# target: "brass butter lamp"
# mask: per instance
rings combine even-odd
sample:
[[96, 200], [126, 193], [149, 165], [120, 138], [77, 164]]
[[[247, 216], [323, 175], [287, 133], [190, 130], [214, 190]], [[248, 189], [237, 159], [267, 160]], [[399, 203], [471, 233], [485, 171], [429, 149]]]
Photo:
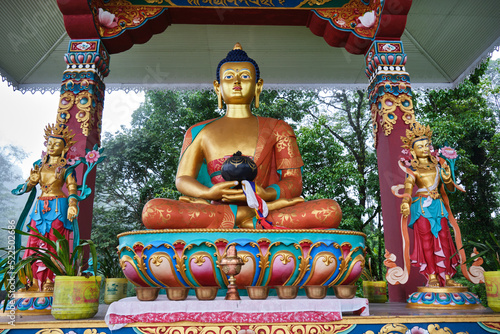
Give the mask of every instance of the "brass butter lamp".
[[230, 276], [228, 280], [229, 284], [227, 287], [227, 292], [224, 300], [240, 300], [239, 292], [235, 283], [236, 279], [234, 276], [240, 273], [242, 265], [244, 265], [243, 260], [237, 256], [237, 251], [235, 245], [232, 245], [227, 248], [226, 256], [218, 263], [220, 267], [225, 274]]

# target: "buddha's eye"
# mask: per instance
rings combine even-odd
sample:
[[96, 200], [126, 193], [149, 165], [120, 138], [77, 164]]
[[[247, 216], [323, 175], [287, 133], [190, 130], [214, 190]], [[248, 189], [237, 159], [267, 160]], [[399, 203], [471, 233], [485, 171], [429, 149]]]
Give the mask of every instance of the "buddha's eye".
[[225, 75], [224, 78], [224, 79], [229, 80], [233, 79], [235, 77], [231, 74], [227, 74], [229, 75]]
[[243, 79], [250, 79], [250, 75], [246, 74], [242, 74], [241, 77]]

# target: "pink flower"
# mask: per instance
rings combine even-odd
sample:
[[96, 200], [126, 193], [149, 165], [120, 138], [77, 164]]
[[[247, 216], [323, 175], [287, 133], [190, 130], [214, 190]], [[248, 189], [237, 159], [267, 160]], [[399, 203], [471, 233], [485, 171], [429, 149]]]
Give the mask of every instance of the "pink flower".
[[99, 23], [103, 26], [107, 28], [113, 28], [118, 26], [117, 22], [118, 20], [115, 16], [115, 15], [101, 8], [99, 8], [98, 17]]
[[406, 155], [410, 154], [410, 151], [408, 149], [404, 149], [400, 152], [404, 155]]
[[405, 165], [406, 167], [410, 167], [411, 165], [412, 164], [408, 161], [405, 161]]
[[100, 156], [99, 152], [95, 150], [92, 150], [86, 154], [85, 158], [88, 163], [92, 163], [97, 162]]
[[458, 155], [456, 151], [456, 150], [450, 147], [444, 146], [446, 147], [441, 148], [441, 153], [445, 158], [450, 159], [455, 159], [459, 156]]
[[70, 165], [71, 166], [75, 164], [76, 162], [76, 160], [72, 158], [68, 158], [67, 161], [67, 165]]

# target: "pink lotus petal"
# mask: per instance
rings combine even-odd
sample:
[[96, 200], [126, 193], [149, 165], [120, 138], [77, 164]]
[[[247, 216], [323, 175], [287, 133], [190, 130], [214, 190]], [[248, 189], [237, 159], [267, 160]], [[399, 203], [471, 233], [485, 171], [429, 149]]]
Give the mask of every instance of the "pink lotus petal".
[[98, 19], [100, 24], [105, 27], [108, 28], [113, 28], [117, 26], [117, 19], [114, 14], [111, 13], [101, 8], [99, 8]]
[[366, 12], [363, 16], [361, 16], [357, 19], [360, 21], [360, 25], [364, 27], [368, 28], [372, 27], [375, 23], [376, 19], [375, 11], [371, 10], [373, 11]]
[[88, 163], [92, 163], [97, 162], [100, 156], [99, 152], [95, 150], [92, 150], [86, 154], [85, 158]]

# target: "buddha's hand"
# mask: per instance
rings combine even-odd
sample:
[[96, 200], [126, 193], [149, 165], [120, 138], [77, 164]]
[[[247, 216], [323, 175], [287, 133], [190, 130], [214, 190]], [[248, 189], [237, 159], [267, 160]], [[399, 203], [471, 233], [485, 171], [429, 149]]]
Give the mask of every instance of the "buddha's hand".
[[231, 197], [234, 196], [244, 195], [243, 190], [239, 189], [231, 189], [235, 186], [238, 185], [238, 181], [227, 181], [225, 182], [217, 183], [211, 187], [203, 197], [204, 198], [210, 200], [228, 202], [232, 202]]
[[38, 165], [36, 165], [30, 172], [29, 183], [33, 186], [39, 183], [40, 177], [40, 170]]
[[[261, 186], [257, 184], [255, 184], [255, 188], [257, 195], [265, 201], [268, 202], [272, 201], [276, 199], [276, 192], [277, 191], [272, 188], [264, 188]], [[246, 200], [246, 196], [242, 190], [241, 193], [228, 194], [228, 195], [223, 196], [223, 202], [235, 203], [236, 202], [245, 202]]]
[[451, 182], [451, 170], [449, 166], [446, 162], [444, 162], [441, 167], [441, 176], [444, 183], [446, 183], [446, 184]]
[[404, 217], [407, 217], [410, 213], [410, 207], [408, 203], [402, 203], [401, 206], [401, 212]]

